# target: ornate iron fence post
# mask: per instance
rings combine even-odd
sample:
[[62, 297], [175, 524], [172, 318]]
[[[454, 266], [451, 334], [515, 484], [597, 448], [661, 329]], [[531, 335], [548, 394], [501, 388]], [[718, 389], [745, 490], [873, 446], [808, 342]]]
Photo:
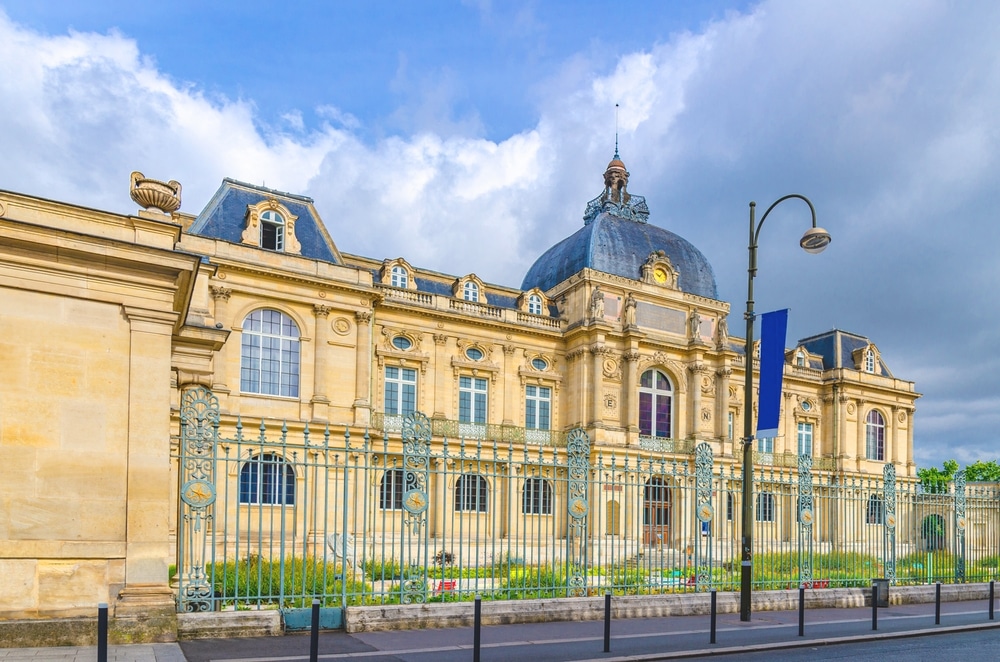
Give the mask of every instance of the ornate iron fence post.
[[180, 411], [181, 427], [179, 476], [179, 521], [177, 537], [178, 589], [178, 607], [180, 611], [190, 612], [211, 611], [214, 593], [206, 571], [209, 531], [213, 524], [213, 505], [216, 500], [215, 471], [219, 421], [219, 407], [217, 398], [206, 388], [200, 386], [183, 392]]
[[815, 519], [814, 512], [813, 480], [811, 472], [812, 464], [812, 456], [808, 454], [802, 454], [797, 457], [798, 469], [798, 507], [797, 511], [799, 528], [799, 579], [800, 585], [811, 585], [813, 580], [813, 524]]
[[895, 583], [896, 573], [896, 474], [894, 464], [886, 464], [883, 469], [884, 489], [883, 545], [884, 571], [884, 576], [891, 584]]
[[588, 523], [589, 503], [587, 498], [590, 481], [590, 437], [583, 429], [577, 428], [568, 433], [567, 445], [568, 495], [568, 512], [570, 516], [567, 533], [568, 590], [569, 596], [586, 596], [586, 578]]
[[[695, 591], [710, 589], [712, 585], [712, 543], [714, 510], [712, 504], [712, 483], [713, 455], [709, 443], [702, 442], [695, 447], [695, 498], [696, 524], [694, 552], [695, 576]], [[707, 533], [704, 527], [707, 523]]]
[[965, 583], [966, 549], [966, 478], [965, 471], [956, 473], [954, 481], [955, 523], [955, 583]]
[[426, 603], [428, 591], [427, 578], [429, 561], [426, 557], [427, 539], [429, 533], [428, 518], [431, 423], [423, 413], [414, 412], [404, 416], [402, 429], [403, 449], [404, 485], [409, 485], [403, 496], [403, 507], [406, 512], [403, 529], [401, 595], [401, 603]]

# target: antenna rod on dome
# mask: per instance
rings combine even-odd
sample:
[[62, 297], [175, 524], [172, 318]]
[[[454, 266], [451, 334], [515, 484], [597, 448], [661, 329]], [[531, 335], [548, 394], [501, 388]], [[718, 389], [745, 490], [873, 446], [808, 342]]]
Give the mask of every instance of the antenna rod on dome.
[[619, 159], [618, 135], [619, 127], [619, 105], [620, 104], [616, 103], [616, 119], [615, 142], [615, 149], [614, 158]]

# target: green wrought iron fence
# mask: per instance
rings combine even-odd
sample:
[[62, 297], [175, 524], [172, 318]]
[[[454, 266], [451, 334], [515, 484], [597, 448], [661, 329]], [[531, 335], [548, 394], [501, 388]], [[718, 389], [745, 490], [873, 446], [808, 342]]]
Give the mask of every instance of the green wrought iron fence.
[[[431, 419], [413, 413], [376, 438], [323, 429], [231, 425], [225, 432], [213, 394], [201, 387], [183, 393], [179, 447], [178, 608], [183, 611], [280, 607], [289, 619], [319, 597], [333, 627], [349, 605], [469, 600], [477, 593], [488, 599], [550, 598], [604, 593], [631, 594], [739, 590], [742, 479], [737, 465], [714, 458], [709, 444], [679, 445], [670, 453], [649, 447], [593, 450], [582, 429], [559, 434], [560, 443], [533, 446], [512, 435], [467, 439], [445, 436]], [[846, 477], [813, 469], [811, 457], [802, 456], [797, 467], [767, 466], [754, 470], [754, 588], [865, 586], [877, 576], [899, 583], [993, 579], [998, 575], [1000, 501], [996, 485], [966, 486], [960, 478], [951, 494], [922, 494], [912, 481], [898, 482], [891, 464], [882, 476]]]

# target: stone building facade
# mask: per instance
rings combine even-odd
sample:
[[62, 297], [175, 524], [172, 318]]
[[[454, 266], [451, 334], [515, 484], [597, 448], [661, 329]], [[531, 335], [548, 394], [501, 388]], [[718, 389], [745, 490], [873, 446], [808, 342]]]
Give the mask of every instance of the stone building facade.
[[[604, 190], [585, 207], [584, 226], [540, 256], [518, 288], [487, 283], [475, 274], [449, 275], [414, 266], [404, 257], [372, 258], [342, 252], [309, 198], [226, 179], [197, 217], [180, 211], [180, 184], [153, 181], [134, 172], [130, 188], [142, 211], [121, 215], [0, 190], [0, 355], [0, 518], [0, 619], [64, 618], [92, 614], [96, 602], [110, 602], [118, 618], [172, 614], [176, 600], [167, 572], [176, 559], [178, 516], [184, 483], [176, 461], [182, 395], [194, 386], [206, 388], [218, 399], [221, 429], [232, 431], [238, 423], [280, 422], [294, 432], [327, 426], [384, 439], [398, 452], [403, 415], [422, 411], [434, 424], [434, 439], [511, 440], [527, 448], [560, 448], [569, 429], [585, 429], [593, 450], [691, 461], [694, 445], [706, 441], [723, 467], [738, 467], [745, 406], [741, 388], [747, 363], [741, 340], [728, 334], [729, 303], [719, 300], [712, 267], [694, 245], [651, 222], [645, 199], [628, 191], [629, 174], [617, 154], [604, 173]], [[893, 376], [876, 345], [862, 335], [835, 330], [799, 340], [786, 354], [781, 435], [756, 442], [759, 465], [792, 469], [799, 454], [811, 454], [815, 471], [844, 476], [879, 476], [888, 462], [902, 481], [915, 481], [913, 446], [914, 383]], [[617, 523], [618, 511], [604, 502], [594, 506], [627, 535], [650, 538], [639, 521]]]

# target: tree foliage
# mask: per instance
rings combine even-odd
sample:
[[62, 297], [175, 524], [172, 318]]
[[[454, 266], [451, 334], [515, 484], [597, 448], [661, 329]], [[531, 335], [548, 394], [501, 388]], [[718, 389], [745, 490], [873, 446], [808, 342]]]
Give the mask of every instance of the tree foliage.
[[[932, 467], [918, 469], [917, 474], [920, 480], [921, 486], [926, 493], [944, 493], [948, 491], [948, 485], [953, 479], [959, 468], [958, 462], [954, 460], [946, 460], [941, 468]], [[1000, 482], [1000, 464], [996, 459], [986, 462], [980, 460], [966, 466], [964, 470], [966, 482]]]
[[929, 493], [946, 493], [949, 485], [959, 467], [957, 461], [953, 460], [945, 461], [942, 470], [935, 467], [917, 469], [917, 474], [924, 492]]

